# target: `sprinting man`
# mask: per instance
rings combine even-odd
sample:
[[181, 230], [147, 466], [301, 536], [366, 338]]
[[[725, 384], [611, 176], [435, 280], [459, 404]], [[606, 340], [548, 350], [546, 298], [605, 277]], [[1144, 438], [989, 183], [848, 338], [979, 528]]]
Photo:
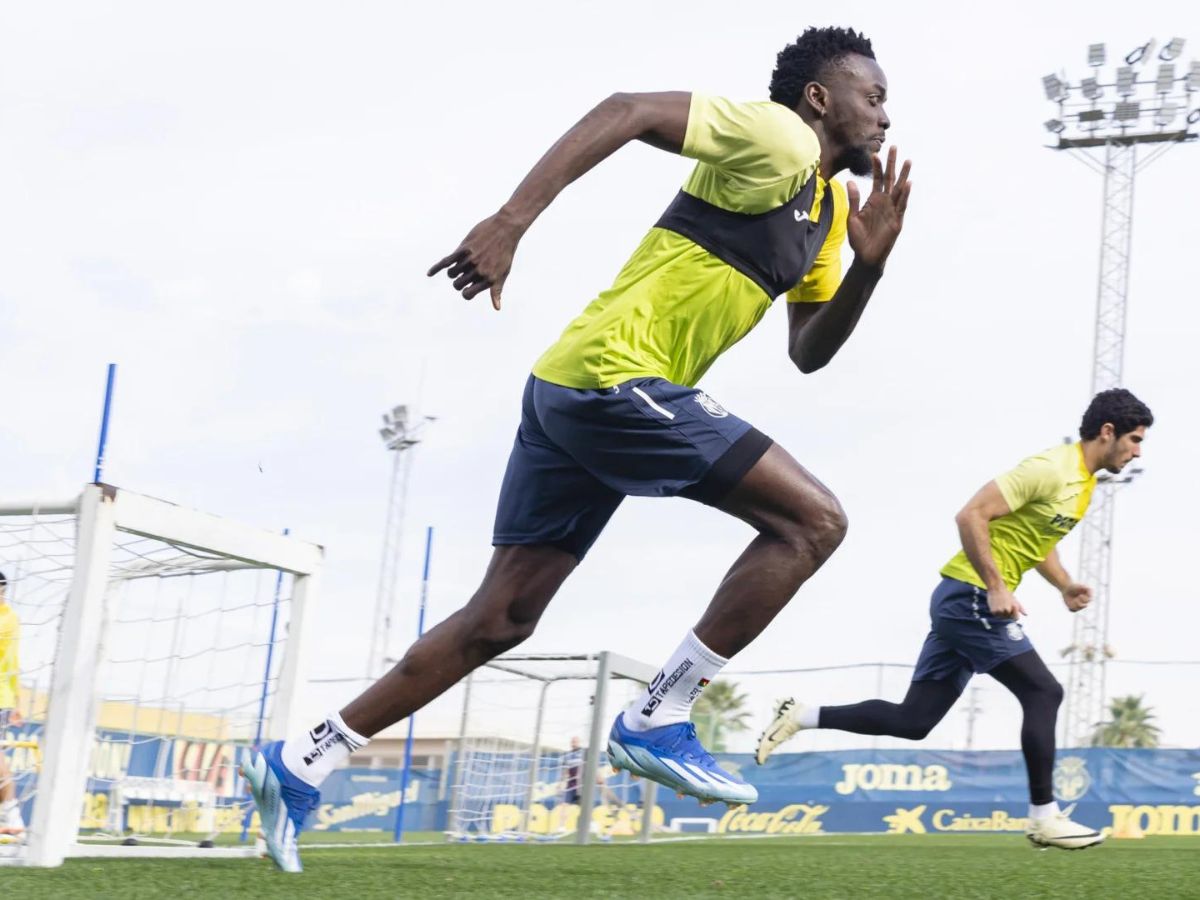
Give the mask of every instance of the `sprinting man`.
[[[4, 737], [8, 727], [21, 725], [22, 718], [18, 708], [19, 640], [20, 623], [16, 613], [7, 601], [7, 581], [4, 574], [0, 572], [0, 738]], [[24, 833], [25, 827], [16, 793], [15, 781], [4, 752], [0, 752], [0, 835], [18, 836]]]
[[798, 730], [810, 728], [836, 729], [856, 733], [922, 740], [946, 715], [975, 673], [988, 673], [1016, 696], [1023, 709], [1021, 744], [1028, 775], [1030, 796], [1028, 837], [1035, 845], [1077, 849], [1099, 843], [1104, 838], [1092, 828], [1071, 821], [1054, 800], [1052, 785], [1057, 713], [1064, 692], [1016, 620], [1026, 612], [1013, 593], [1026, 572], [1034, 568], [1059, 591], [1069, 612], [1084, 610], [1092, 598], [1092, 588], [1074, 581], [1062, 565], [1055, 546], [1085, 516], [1100, 469], [1116, 474], [1140, 454], [1146, 430], [1154, 421], [1150, 410], [1128, 390], [1112, 389], [1096, 395], [1081, 418], [1080, 442], [1058, 446], [1030, 457], [980, 489], [955, 517], [963, 549], [940, 570], [943, 577], [930, 602], [931, 626], [904, 700], [898, 704], [876, 699], [845, 706], [802, 705], [790, 697], [778, 705], [774, 719], [760, 738], [756, 756], [759, 764]]
[[[566, 186], [626, 144], [636, 140], [697, 160], [693, 173], [616, 277], [536, 363], [525, 387], [521, 421], [500, 492], [490, 565], [470, 602], [415, 643], [396, 667], [356, 699], [305, 734], [265, 748], [247, 769], [273, 858], [286, 870], [300, 869], [294, 839], [328, 772], [380, 730], [418, 710], [482, 664], [530, 637], [541, 614], [626, 496], [681, 496], [716, 507], [750, 524], [759, 533], [732, 566], [696, 626], [688, 631], [644, 696], [614, 722], [608, 743], [612, 764], [708, 802], [747, 803], [757, 799], [756, 789], [718, 766], [697, 739], [688, 717], [693, 701], [727, 661], [755, 638], [839, 545], [847, 518], [833, 494], [771, 439], [694, 387], [715, 360], [759, 322], [777, 296], [788, 295], [788, 353], [805, 374], [826, 366], [852, 332], [880, 278], [901, 227], [911, 188], [907, 161], [898, 172], [894, 147], [884, 165], [878, 157], [888, 128], [886, 79], [865, 36], [842, 28], [811, 28], [779, 54], [767, 101], [745, 103], [685, 92], [616, 94], [601, 102], [546, 152], [499, 211], [476, 225], [456, 249], [429, 269], [430, 276], [444, 270], [467, 300], [487, 290], [497, 311], [517, 245], [534, 220]], [[862, 206], [855, 185], [844, 188], [831, 177], [843, 170], [873, 178], [871, 195]], [[847, 238], [856, 257], [843, 278], [839, 255]]]

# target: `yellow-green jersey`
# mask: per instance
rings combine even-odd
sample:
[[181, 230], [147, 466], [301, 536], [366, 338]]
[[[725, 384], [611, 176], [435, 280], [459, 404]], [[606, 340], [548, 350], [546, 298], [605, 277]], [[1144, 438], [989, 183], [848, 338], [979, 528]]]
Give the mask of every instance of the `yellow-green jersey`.
[[19, 621], [17, 615], [8, 603], [0, 603], [0, 710], [17, 708], [18, 702], [18, 684], [19, 662], [18, 654], [19, 632]]
[[[1015, 589], [1026, 572], [1043, 562], [1060, 540], [1082, 519], [1088, 508], [1096, 482], [1095, 476], [1086, 468], [1081, 444], [1075, 443], [1057, 446], [1023, 460], [1016, 468], [996, 478], [995, 482], [1010, 509], [1009, 513], [989, 522], [990, 548], [1000, 573], [1010, 590]], [[961, 550], [941, 569], [941, 574], [987, 589], [985, 583]]]
[[[644, 238], [610, 288], [596, 298], [537, 362], [532, 374], [553, 384], [580, 389], [606, 388], [637, 377], [660, 377], [683, 386], [693, 387], [718, 356], [746, 335], [760, 320], [778, 294], [787, 293], [789, 302], [825, 302], [833, 297], [841, 281], [841, 247], [845, 239], [848, 204], [843, 185], [822, 180], [818, 173], [820, 146], [814, 131], [793, 111], [775, 102], [738, 102], [693, 93], [682, 154], [698, 161], [676, 202]], [[784, 257], [797, 247], [797, 257], [773, 276], [744, 257], [764, 253], [760, 240], [741, 253], [735, 243], [738, 232], [755, 233], [754, 229], [768, 229], [783, 243]], [[718, 247], [688, 227], [688, 214], [698, 215], [701, 225], [726, 215], [739, 221], [716, 226], [722, 235], [735, 235], [732, 245]], [[787, 242], [806, 229], [812, 246], [805, 249], [802, 235], [794, 245]], [[785, 223], [796, 232], [781, 232]]]

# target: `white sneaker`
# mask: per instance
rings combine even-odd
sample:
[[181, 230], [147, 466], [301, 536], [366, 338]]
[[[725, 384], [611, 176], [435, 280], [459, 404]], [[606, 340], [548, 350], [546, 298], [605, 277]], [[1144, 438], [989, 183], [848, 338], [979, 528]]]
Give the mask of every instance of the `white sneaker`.
[[771, 754], [803, 727], [800, 723], [800, 715], [805, 706], [797, 703], [794, 698], [787, 698], [780, 701], [776, 706], [773, 719], [760, 736], [756, 752], [756, 763], [763, 765]]
[[25, 830], [25, 825], [22, 818], [19, 805], [16, 801], [11, 803], [0, 805], [0, 834], [12, 837], [24, 834]]
[[1104, 840], [1103, 834], [1090, 827], [1073, 821], [1069, 818], [1070, 809], [1044, 818], [1030, 819], [1026, 835], [1029, 841], [1038, 847], [1055, 847], [1071, 850], [1081, 849], [1099, 844]]

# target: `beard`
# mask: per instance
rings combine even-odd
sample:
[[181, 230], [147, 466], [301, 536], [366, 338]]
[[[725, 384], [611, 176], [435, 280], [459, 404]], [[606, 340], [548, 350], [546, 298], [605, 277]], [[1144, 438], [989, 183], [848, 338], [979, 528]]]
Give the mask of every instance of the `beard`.
[[874, 154], [864, 146], [855, 146], [847, 149], [844, 153], [841, 161], [842, 165], [854, 175], [860, 177], [867, 177], [873, 175], [873, 164]]

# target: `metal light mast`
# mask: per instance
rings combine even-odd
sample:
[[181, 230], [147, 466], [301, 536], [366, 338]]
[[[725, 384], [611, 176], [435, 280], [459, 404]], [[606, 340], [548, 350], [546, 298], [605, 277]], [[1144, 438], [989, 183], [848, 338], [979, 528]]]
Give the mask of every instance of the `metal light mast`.
[[413, 454], [407, 452], [419, 443], [424, 426], [436, 418], [424, 415], [417, 424], [410, 423], [409, 410], [406, 405], [399, 405], [383, 415], [383, 426], [378, 430], [387, 450], [393, 454], [393, 463], [381, 561], [381, 567], [366, 675], [370, 679], [381, 675], [386, 665], [396, 603], [396, 589], [402, 545], [403, 518]]
[[[1200, 110], [1195, 105], [1200, 84], [1200, 62], [1193, 61], [1185, 69], [1178, 62], [1185, 40], [1174, 37], [1157, 52], [1154, 39], [1131, 51], [1119, 64], [1111, 81], [1101, 71], [1107, 61], [1105, 44], [1089, 44], [1087, 61], [1092, 73], [1073, 84], [1061, 73], [1042, 78], [1046, 97], [1057, 104], [1058, 114], [1044, 125], [1058, 140], [1051, 148], [1068, 152], [1103, 176], [1103, 204], [1091, 393], [1122, 386], [1124, 346], [1136, 174], [1176, 145], [1196, 139]], [[1060, 743], [1064, 746], [1085, 746], [1105, 713], [1105, 663], [1113, 654], [1108, 641], [1115, 495], [1117, 486], [1130, 478], [1102, 480], [1095, 491], [1089, 513], [1083, 520], [1079, 580], [1093, 587], [1095, 597], [1087, 609], [1075, 614], [1072, 644], [1063, 652], [1070, 660]]]

